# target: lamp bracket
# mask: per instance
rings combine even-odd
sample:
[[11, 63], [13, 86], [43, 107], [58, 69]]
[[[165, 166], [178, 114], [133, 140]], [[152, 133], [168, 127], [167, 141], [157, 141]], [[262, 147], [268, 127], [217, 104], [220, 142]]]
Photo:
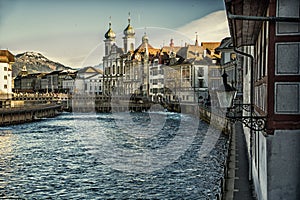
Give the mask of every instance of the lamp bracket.
[[237, 109], [241, 111], [241, 109], [245, 111], [250, 112], [251, 110], [251, 104], [242, 104], [236, 103], [230, 108], [229, 109], [237, 110]]
[[245, 126], [255, 131], [266, 131], [266, 117], [264, 116], [255, 116], [255, 112], [253, 117], [253, 115], [251, 115], [243, 116], [242, 111], [243, 110], [250, 112], [251, 110], [251, 104], [234, 104], [233, 106], [227, 109], [226, 118], [233, 122], [239, 121], [242, 122]]

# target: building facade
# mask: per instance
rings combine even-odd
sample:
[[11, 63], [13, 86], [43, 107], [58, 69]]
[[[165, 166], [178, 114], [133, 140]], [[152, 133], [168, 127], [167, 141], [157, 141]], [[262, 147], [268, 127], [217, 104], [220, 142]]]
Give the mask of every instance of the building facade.
[[208, 42], [199, 44], [197, 34], [195, 44], [186, 44], [183, 46], [175, 46], [172, 38], [169, 45], [161, 48], [156, 48], [152, 46], [146, 33], [142, 37], [141, 44], [135, 48], [135, 32], [129, 17], [127, 26], [123, 32], [123, 49], [116, 44], [116, 36], [109, 22], [109, 28], [105, 35], [105, 54], [103, 58], [103, 68], [104, 72], [103, 79], [103, 94], [116, 97], [124, 96], [129, 97], [133, 95], [137, 95], [146, 97], [150, 100], [155, 102], [168, 101], [180, 101], [188, 103], [196, 103], [201, 95], [203, 100], [209, 98], [208, 90], [209, 82], [209, 69], [217, 64], [212, 61], [219, 59], [213, 56], [216, 55], [214, 49], [219, 46], [220, 42]]
[[75, 94], [84, 95], [94, 95], [92, 96], [98, 95], [102, 95], [103, 84], [103, 80], [102, 71], [93, 67], [87, 67], [80, 69], [77, 73], [77, 75], [74, 81], [73, 87], [74, 87], [73, 93]]
[[5, 107], [9, 107], [12, 97], [12, 87], [13, 89], [12, 80], [12, 65], [15, 60], [13, 54], [7, 50], [0, 50], [0, 108]]
[[[232, 37], [233, 49], [238, 55], [243, 73], [243, 103], [252, 105], [252, 114], [266, 119], [266, 130], [258, 131], [244, 127], [245, 136], [248, 148], [250, 176], [253, 181], [257, 198], [265, 200], [289, 199], [293, 200], [300, 199], [300, 194], [299, 190], [300, 186], [300, 159], [299, 155], [300, 149], [300, 57], [299, 49], [300, 45], [300, 4], [299, 0], [272, 0], [256, 1], [244, 0], [240, 1], [234, 0], [224, 0], [226, 8], [230, 31]], [[243, 115], [250, 115], [245, 110]]]

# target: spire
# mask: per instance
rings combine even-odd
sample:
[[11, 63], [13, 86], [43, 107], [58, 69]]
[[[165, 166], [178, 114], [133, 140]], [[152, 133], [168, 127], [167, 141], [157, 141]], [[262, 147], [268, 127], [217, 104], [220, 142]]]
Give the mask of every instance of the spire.
[[130, 11], [128, 14], [128, 23], [130, 26], [130, 19], [131, 21], [130, 15]]
[[195, 33], [196, 35], [195, 46], [199, 46], [198, 39], [198, 35], [196, 31]]
[[129, 11], [128, 16], [128, 24], [126, 28], [125, 28], [123, 32], [125, 36], [129, 36], [133, 37], [135, 34], [134, 28], [131, 26], [130, 21], [131, 23], [130, 13]]
[[109, 18], [109, 30], [111, 27], [111, 15]]
[[108, 18], [110, 19], [109, 22], [109, 28], [107, 32], [105, 34], [105, 38], [108, 39], [115, 39], [115, 34], [111, 27], [111, 16]]
[[144, 36], [142, 38], [142, 43], [148, 43], [149, 38], [148, 37], [146, 33], [147, 32], [144, 32]]
[[174, 45], [173, 39], [170, 39], [170, 47], [173, 47]]
[[[148, 37], [146, 36], [146, 32], [144, 36], [143, 38], [143, 41], [144, 43], [144, 39], [145, 41], [144, 45], [145, 44], [144, 62], [146, 62], [146, 64], [149, 60], [149, 56], [148, 43]], [[147, 39], [145, 39], [144, 38], [145, 37], [147, 37]]]

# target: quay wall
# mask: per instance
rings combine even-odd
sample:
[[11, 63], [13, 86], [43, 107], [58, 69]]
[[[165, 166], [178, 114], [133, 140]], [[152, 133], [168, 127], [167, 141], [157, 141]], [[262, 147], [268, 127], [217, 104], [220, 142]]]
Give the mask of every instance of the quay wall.
[[215, 128], [222, 131], [223, 133], [227, 134], [231, 132], [231, 127], [229, 122], [226, 118], [224, 113], [216, 108], [210, 107], [197, 106], [199, 105], [197, 104], [175, 104], [173, 105], [168, 105], [167, 109], [170, 111], [177, 112], [178, 112], [195, 115], [199, 117], [202, 120], [211, 125]]
[[44, 118], [57, 116], [61, 111], [61, 106], [56, 104], [47, 104], [43, 105], [38, 105], [25, 107], [13, 108], [0, 109], [0, 126], [3, 126], [17, 124], [35, 121]]

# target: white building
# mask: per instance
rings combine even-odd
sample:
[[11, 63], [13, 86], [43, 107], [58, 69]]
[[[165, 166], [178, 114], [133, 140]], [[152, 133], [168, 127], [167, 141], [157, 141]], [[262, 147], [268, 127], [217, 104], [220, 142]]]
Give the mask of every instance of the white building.
[[149, 96], [150, 96], [152, 101], [156, 101], [159, 102], [161, 101], [163, 96], [164, 96], [164, 75], [162, 65], [158, 63], [158, 59], [155, 59], [153, 63], [150, 65], [149, 70], [150, 71], [149, 76]]
[[12, 96], [12, 65], [15, 60], [13, 54], [7, 50], [0, 50], [0, 108], [2, 107], [6, 107], [10, 105], [10, 103]]
[[83, 94], [98, 95], [102, 94], [103, 82], [102, 71], [92, 67], [87, 67], [78, 71], [77, 76], [74, 83], [74, 93], [77, 94]]

